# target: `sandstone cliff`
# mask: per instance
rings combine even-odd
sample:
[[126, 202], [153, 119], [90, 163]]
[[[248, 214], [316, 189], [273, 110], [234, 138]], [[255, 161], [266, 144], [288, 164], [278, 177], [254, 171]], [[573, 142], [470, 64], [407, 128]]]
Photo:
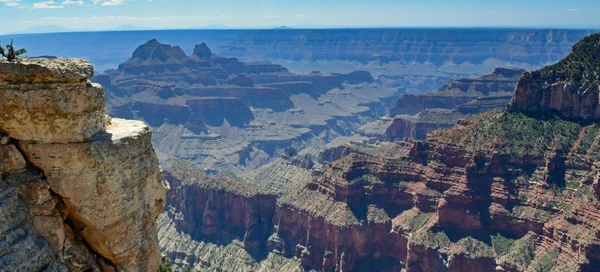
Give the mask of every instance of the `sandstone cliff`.
[[101, 86], [87, 80], [94, 74], [91, 64], [79, 59], [24, 59], [14, 62], [0, 61], [0, 173], [2, 177], [0, 197], [0, 211], [3, 219], [0, 223], [0, 271], [154, 271], [160, 261], [156, 225], [156, 219], [164, 208], [166, 190], [163, 185], [157, 158], [152, 147], [150, 130], [143, 122], [109, 118], [104, 111], [104, 92]]
[[[600, 263], [600, 201], [598, 161], [600, 152], [598, 123], [588, 119], [573, 119], [572, 115], [558, 114], [551, 108], [521, 111], [512, 103], [508, 111], [495, 110], [461, 119], [455, 127], [433, 131], [425, 141], [410, 140], [371, 146], [365, 144], [340, 146], [323, 153], [307, 174], [306, 164], [294, 162], [307, 155], [301, 152], [292, 158], [284, 158], [244, 180], [229, 176], [210, 178], [182, 163], [169, 170], [169, 178], [180, 187], [177, 194], [170, 195], [168, 213], [161, 215], [161, 248], [180, 265], [187, 264], [206, 271], [259, 270], [269, 267], [281, 271], [300, 271], [313, 269], [327, 271], [595, 271]], [[593, 44], [598, 49], [598, 35], [586, 38], [581, 42]], [[579, 105], [568, 112], [586, 112], [588, 104]], [[534, 105], [543, 105], [543, 97], [531, 96], [542, 100], [526, 102]], [[545, 89], [531, 88], [527, 93], [538, 93]], [[188, 205], [184, 199], [194, 199], [194, 205]], [[587, 80], [593, 82], [599, 77], [595, 75]], [[202, 211], [192, 210], [196, 206], [203, 207]]]
[[598, 45], [600, 38], [600, 34], [594, 34], [582, 40], [573, 46], [573, 52], [560, 62], [537, 71], [525, 74], [518, 84], [508, 110], [524, 112], [531, 114], [555, 113], [567, 118], [589, 121], [600, 119], [600, 89], [598, 76], [600, 72], [600, 49]]

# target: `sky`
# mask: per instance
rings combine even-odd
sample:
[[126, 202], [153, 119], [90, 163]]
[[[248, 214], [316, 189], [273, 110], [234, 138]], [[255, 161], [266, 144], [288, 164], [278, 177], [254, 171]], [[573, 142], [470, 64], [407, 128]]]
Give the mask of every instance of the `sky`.
[[35, 0], [0, 0], [0, 33], [15, 33], [49, 29], [88, 30], [109, 30], [123, 28], [152, 29], [178, 29], [228, 26], [236, 28], [270, 28], [283, 25], [294, 27], [314, 28], [329, 27], [546, 27], [569, 28], [600, 28], [600, 0], [209, 0], [51, 0], [47, 1]]

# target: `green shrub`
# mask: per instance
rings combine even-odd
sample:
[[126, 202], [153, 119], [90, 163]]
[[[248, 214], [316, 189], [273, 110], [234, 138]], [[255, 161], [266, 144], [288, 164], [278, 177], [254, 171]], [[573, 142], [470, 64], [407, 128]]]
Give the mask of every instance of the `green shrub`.
[[551, 270], [555, 263], [555, 259], [558, 255], [559, 254], [555, 251], [553, 250], [548, 252], [539, 258], [536, 262], [532, 264], [531, 271], [538, 272], [547, 272]]
[[172, 267], [171, 260], [168, 258], [164, 258], [163, 263], [160, 264], [157, 270], [157, 272], [173, 272]]
[[491, 236], [492, 240], [492, 244], [497, 256], [502, 256], [509, 252], [510, 247], [512, 246], [515, 240], [513, 239], [507, 238], [502, 236], [502, 235], [498, 233], [496, 234]]

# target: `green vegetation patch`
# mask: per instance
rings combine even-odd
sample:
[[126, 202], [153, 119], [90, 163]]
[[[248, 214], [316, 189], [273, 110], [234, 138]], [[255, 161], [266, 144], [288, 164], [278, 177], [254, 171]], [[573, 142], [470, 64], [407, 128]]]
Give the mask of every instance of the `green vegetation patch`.
[[434, 215], [434, 213], [419, 213], [410, 221], [409, 226], [409, 232], [413, 232], [423, 227], [427, 223], [430, 218], [430, 217]]
[[473, 258], [477, 258], [488, 257], [490, 258], [494, 256], [493, 252], [490, 246], [481, 241], [475, 239], [471, 237], [467, 237], [457, 241], [457, 245], [463, 246], [466, 250], [468, 255]]
[[558, 255], [557, 251], [551, 250], [553, 251], [549, 251], [540, 257], [533, 263], [531, 265], [530, 271], [537, 272], [547, 272], [551, 271], [551, 270], [555, 264], [555, 260]]
[[[473, 152], [481, 151], [486, 152], [492, 150], [508, 157], [521, 159], [525, 156], [543, 157], [550, 150], [560, 151], [567, 154], [575, 144], [583, 127], [578, 123], [565, 120], [557, 116], [547, 116], [543, 118], [533, 118], [517, 112], [507, 112], [492, 111], [468, 117], [464, 122], [465, 126], [458, 126], [451, 129], [441, 130], [434, 132], [434, 136], [440, 143], [462, 146]], [[586, 145], [591, 145], [590, 140], [586, 140]], [[592, 128], [589, 133], [593, 133]], [[589, 125], [595, 127], [597, 125]]]
[[517, 206], [513, 208], [512, 213], [513, 216], [522, 218], [525, 217], [532, 218], [537, 220], [541, 222], [546, 222], [550, 220], [553, 216], [550, 212], [532, 207], [528, 206]]
[[576, 123], [567, 121], [556, 117], [546, 120], [541, 120], [529, 117], [519, 113], [504, 113], [491, 121], [475, 127], [473, 131], [473, 139], [478, 146], [484, 146], [488, 143], [494, 143], [497, 150], [506, 154], [517, 156], [542, 154], [549, 149], [554, 148], [561, 150], [569, 150], [573, 143], [577, 139], [580, 128], [580, 125]]
[[430, 230], [422, 231], [418, 232], [413, 236], [412, 243], [429, 247], [434, 249], [447, 248], [451, 245], [451, 242], [447, 235], [443, 232], [434, 232]]
[[514, 244], [515, 240], [513, 239], [507, 238], [498, 233], [496, 234], [491, 236], [492, 241], [492, 245], [497, 256], [502, 256], [508, 253], [512, 245]]
[[522, 238], [517, 240], [512, 243], [505, 255], [499, 258], [499, 263], [505, 266], [514, 268], [518, 271], [524, 271], [530, 264], [535, 257], [534, 246], [534, 240], [531, 235], [527, 235]]
[[559, 62], [553, 65], [547, 66], [538, 71], [534, 72], [539, 74], [546, 78], [549, 78], [556, 82], [570, 83], [582, 85], [589, 84], [597, 84], [599, 81], [600, 69], [600, 33], [596, 33], [582, 39], [574, 45], [571, 54]]

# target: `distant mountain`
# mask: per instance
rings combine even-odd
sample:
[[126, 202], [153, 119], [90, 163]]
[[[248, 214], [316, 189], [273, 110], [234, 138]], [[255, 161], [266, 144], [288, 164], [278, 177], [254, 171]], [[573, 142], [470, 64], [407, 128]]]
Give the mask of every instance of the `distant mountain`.
[[13, 34], [28, 34], [47, 33], [70, 32], [75, 31], [72, 29], [61, 27], [54, 25], [46, 25], [44, 26], [40, 26], [29, 28], [26, 29], [21, 31], [13, 32]]
[[272, 28], [274, 29], [282, 30], [293, 29], [292, 27], [284, 26], [281, 26], [277, 27]]
[[219, 24], [216, 24], [212, 25], [207, 25], [200, 28], [201, 29], [232, 29], [232, 27], [230, 26]]
[[123, 31], [126, 30], [150, 30], [153, 28], [144, 27], [133, 25], [123, 25], [115, 28], [112, 30], [119, 30]]

